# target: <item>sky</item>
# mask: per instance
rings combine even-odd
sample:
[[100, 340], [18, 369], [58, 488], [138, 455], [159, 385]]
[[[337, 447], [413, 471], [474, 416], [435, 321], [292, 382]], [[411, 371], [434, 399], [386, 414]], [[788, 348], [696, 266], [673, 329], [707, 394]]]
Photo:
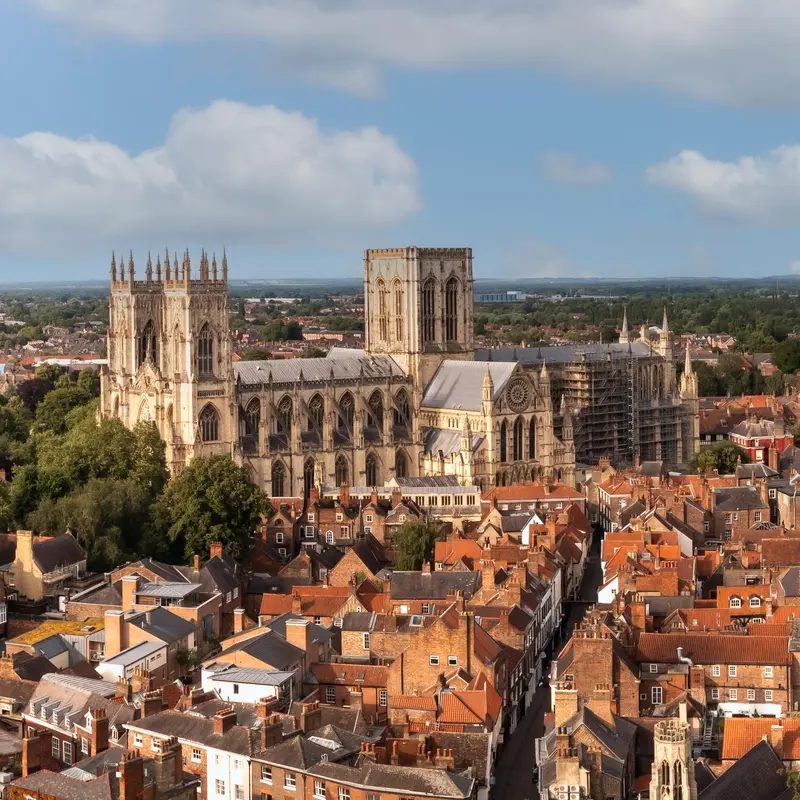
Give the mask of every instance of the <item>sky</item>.
[[473, 247], [475, 278], [648, 278], [800, 274], [800, 58], [796, 44], [800, 5], [794, 0], [430, 0], [4, 0], [0, 4], [0, 281], [98, 279], [106, 277], [112, 251], [130, 253], [143, 265], [149, 251], [227, 252], [231, 278], [359, 277], [365, 247]]

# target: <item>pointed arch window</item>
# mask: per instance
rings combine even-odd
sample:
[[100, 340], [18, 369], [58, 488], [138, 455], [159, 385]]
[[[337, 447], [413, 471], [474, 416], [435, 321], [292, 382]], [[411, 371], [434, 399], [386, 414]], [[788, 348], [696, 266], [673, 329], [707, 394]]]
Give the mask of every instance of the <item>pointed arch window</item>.
[[523, 417], [518, 417], [515, 422], [513, 428], [512, 451], [512, 460], [518, 461], [523, 459]]
[[271, 492], [273, 497], [285, 497], [285, 477], [286, 475], [284, 466], [282, 462], [277, 461], [273, 463], [271, 475]]
[[366, 458], [366, 482], [368, 487], [374, 487], [378, 485], [379, 481], [379, 467], [377, 458], [374, 453], [369, 453]]
[[315, 394], [308, 404], [308, 430], [310, 431], [322, 433], [322, 429], [324, 417], [324, 401], [320, 394]]
[[291, 436], [293, 409], [293, 403], [289, 396], [285, 396], [279, 404], [277, 409], [278, 413], [276, 418], [277, 432], [286, 437], [288, 441]]
[[536, 460], [536, 422], [534, 417], [532, 417], [529, 424], [529, 439], [528, 444], [529, 456], [528, 454], [529, 460]]
[[394, 398], [393, 421], [395, 425], [402, 426], [408, 426], [410, 421], [410, 406], [408, 396], [404, 389], [400, 389]]
[[203, 442], [214, 442], [219, 441], [220, 415], [214, 406], [209, 404], [203, 410], [200, 415], [199, 422], [201, 438]]
[[352, 395], [347, 391], [339, 400], [339, 422], [338, 427], [341, 434], [349, 439], [352, 435], [354, 424], [354, 400]]
[[506, 463], [507, 459], [507, 444], [508, 434], [506, 421], [501, 424], [499, 438], [499, 457], [500, 463]]
[[197, 339], [197, 371], [199, 376], [209, 376], [213, 375], [213, 334], [207, 322], [202, 327]]
[[422, 337], [423, 343], [431, 342], [435, 341], [436, 334], [435, 329], [435, 281], [430, 277], [423, 285], [422, 296], [421, 323], [422, 321]]
[[376, 283], [376, 290], [378, 306], [379, 338], [384, 342], [387, 342], [389, 337], [388, 333], [389, 327], [388, 323], [387, 296], [386, 287], [383, 280], [379, 278]]
[[673, 770], [674, 780], [673, 786], [674, 790], [673, 800], [682, 800], [682, 786], [683, 782], [682, 769], [682, 765], [680, 761], [675, 761]]
[[179, 327], [176, 324], [173, 334], [172, 349], [173, 347], [173, 372], [178, 373], [182, 372], [182, 347]]
[[303, 468], [304, 489], [304, 493], [306, 497], [309, 495], [310, 491], [314, 486], [315, 480], [315, 462], [313, 458], [308, 458], [305, 462]]
[[247, 406], [245, 413], [245, 435], [252, 437], [257, 438], [259, 433], [261, 406], [258, 398], [253, 398]]
[[408, 462], [407, 457], [403, 450], [397, 450], [395, 458], [395, 478], [403, 478], [407, 477], [408, 471]]
[[157, 339], [154, 321], [149, 320], [141, 332], [138, 342], [137, 365], [140, 366], [146, 362], [157, 363]]
[[343, 454], [339, 454], [336, 459], [335, 464], [335, 474], [336, 486], [341, 487], [350, 485], [349, 478], [349, 465], [347, 459]]
[[394, 329], [394, 333], [395, 339], [398, 343], [403, 341], [404, 329], [403, 323], [404, 311], [404, 291], [402, 283], [398, 280], [395, 280], [392, 287], [393, 301]]
[[383, 398], [379, 390], [375, 390], [370, 397], [368, 403], [368, 425], [375, 427], [382, 431], [384, 419]]
[[670, 786], [670, 769], [669, 765], [667, 761], [663, 761], [660, 768], [660, 781], [662, 789]]
[[458, 341], [458, 309], [459, 281], [454, 277], [452, 277], [446, 282], [445, 289], [444, 328], [446, 341]]

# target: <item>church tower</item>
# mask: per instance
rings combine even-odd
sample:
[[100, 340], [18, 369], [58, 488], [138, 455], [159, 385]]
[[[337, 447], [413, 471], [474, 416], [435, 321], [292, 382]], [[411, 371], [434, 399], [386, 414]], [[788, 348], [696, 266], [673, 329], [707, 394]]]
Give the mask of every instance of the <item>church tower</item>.
[[685, 720], [685, 703], [681, 710], [681, 718], [666, 719], [656, 723], [654, 734], [654, 757], [649, 795], [652, 800], [697, 800], [697, 787], [695, 777], [694, 762], [692, 756], [692, 740], [690, 727]]
[[389, 354], [412, 379], [417, 393], [421, 393], [444, 358], [451, 360], [472, 360], [474, 352], [473, 335], [473, 285], [471, 248], [457, 248], [435, 249], [410, 247], [402, 249], [365, 251], [364, 289], [366, 350], [368, 354]]
[[699, 428], [699, 393], [698, 378], [693, 369], [689, 343], [687, 339], [685, 354], [684, 368], [680, 381], [680, 395], [681, 401], [686, 410], [686, 418], [683, 424], [682, 461], [688, 461], [694, 457], [699, 448], [700, 435]]
[[228, 331], [227, 260], [224, 255], [220, 265], [202, 252], [198, 276], [193, 278], [190, 257], [187, 250], [180, 265], [176, 255], [171, 263], [168, 250], [162, 264], [159, 256], [154, 264], [149, 255], [143, 281], [136, 279], [134, 258], [130, 255], [127, 269], [112, 256], [110, 312], [108, 335], [108, 367], [101, 376], [101, 414], [106, 417], [117, 417], [130, 429], [139, 421], [154, 421], [166, 444], [168, 466], [176, 473], [195, 455], [231, 454], [235, 436], [235, 409], [230, 342]]

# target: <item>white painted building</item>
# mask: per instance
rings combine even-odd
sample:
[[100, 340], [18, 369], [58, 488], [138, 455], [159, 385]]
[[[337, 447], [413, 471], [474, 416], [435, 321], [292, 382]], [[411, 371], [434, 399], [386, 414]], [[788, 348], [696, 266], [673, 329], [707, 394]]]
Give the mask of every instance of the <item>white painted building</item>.
[[167, 662], [167, 645], [160, 641], [145, 641], [130, 647], [101, 661], [96, 667], [97, 671], [101, 674], [104, 680], [116, 682], [120, 678], [130, 678], [137, 668], [151, 672], [165, 666]]
[[255, 668], [244, 668], [223, 664], [214, 664], [202, 670], [201, 675], [202, 689], [207, 692], [213, 692], [222, 699], [230, 702], [249, 703], [254, 704], [265, 698], [278, 698], [282, 708], [287, 708], [293, 699], [292, 694], [292, 679], [295, 672], [287, 671], [277, 671]]

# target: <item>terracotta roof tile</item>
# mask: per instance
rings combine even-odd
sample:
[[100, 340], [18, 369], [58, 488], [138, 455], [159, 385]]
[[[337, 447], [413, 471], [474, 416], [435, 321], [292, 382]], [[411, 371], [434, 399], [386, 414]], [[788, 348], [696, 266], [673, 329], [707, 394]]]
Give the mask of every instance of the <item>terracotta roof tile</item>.
[[677, 647], [683, 648], [683, 655], [699, 665], [718, 664], [788, 665], [792, 662], [788, 649], [789, 636], [765, 636], [751, 637], [744, 635], [704, 635], [697, 633], [671, 633], [667, 634], [653, 633], [641, 633], [636, 654], [636, 661], [655, 663], [678, 663]]
[[431, 695], [424, 696], [406, 695], [392, 695], [389, 699], [389, 706], [392, 708], [398, 708], [414, 710], [425, 710], [436, 711], [437, 709], [435, 697]]
[[378, 687], [385, 688], [387, 684], [388, 668], [383, 666], [373, 665], [334, 663], [319, 663], [310, 664], [309, 672], [319, 684]]
[[724, 723], [722, 751], [722, 760], [737, 760], [741, 758], [765, 736], [769, 736], [773, 725], [782, 723], [784, 730], [783, 740], [784, 758], [792, 760], [800, 759], [800, 719], [784, 718], [777, 720], [773, 718], [746, 718], [726, 718]]

